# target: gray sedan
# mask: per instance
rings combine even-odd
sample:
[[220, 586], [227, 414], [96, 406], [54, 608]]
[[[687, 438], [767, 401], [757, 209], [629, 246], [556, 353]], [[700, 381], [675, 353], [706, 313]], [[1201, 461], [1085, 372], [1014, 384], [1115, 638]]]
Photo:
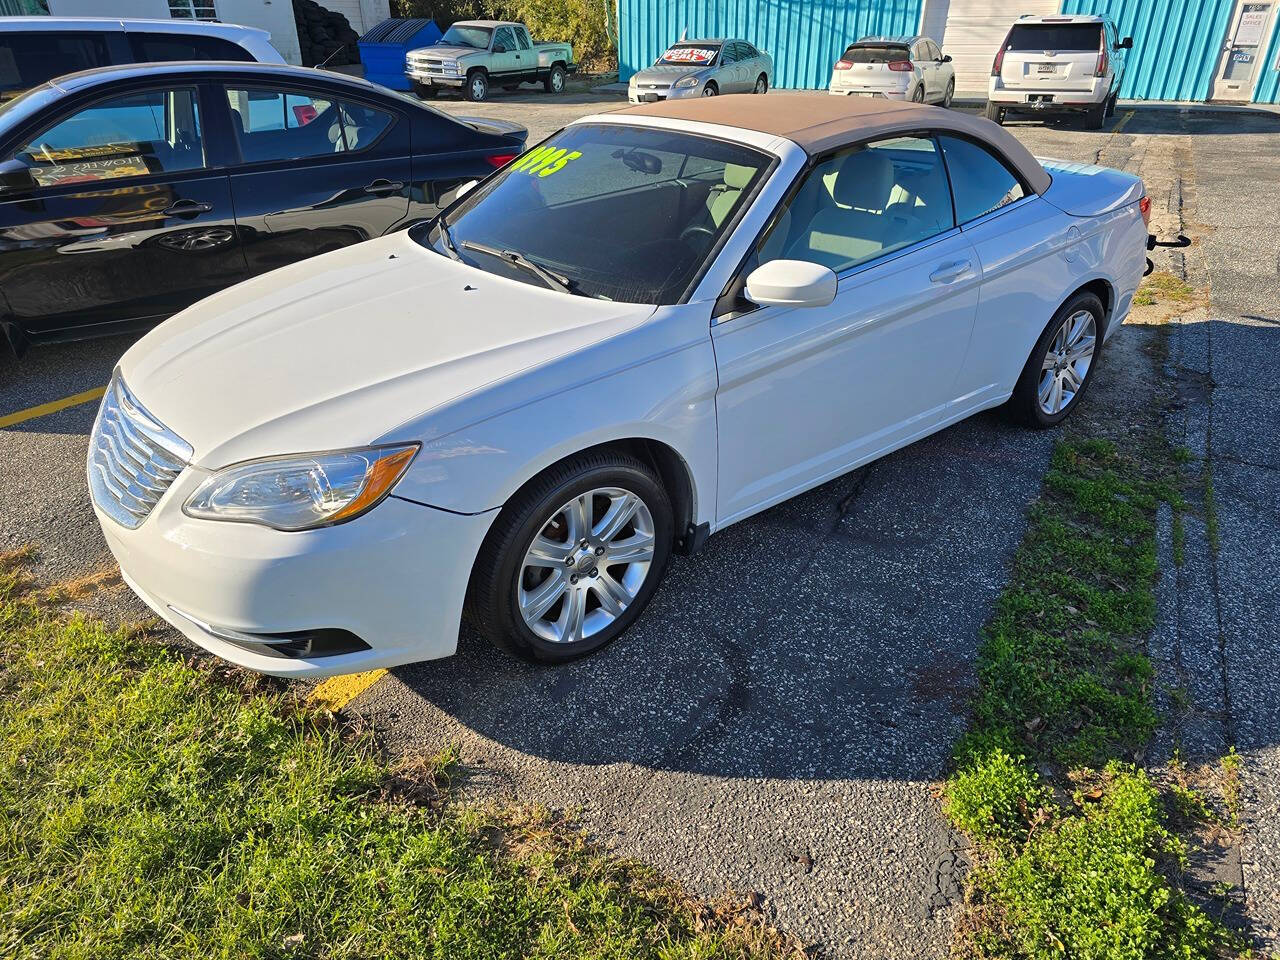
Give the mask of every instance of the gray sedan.
[[673, 98], [709, 96], [725, 93], [766, 93], [774, 76], [772, 58], [746, 41], [735, 39], [703, 39], [680, 42], [672, 46], [650, 67], [636, 73], [629, 81], [628, 98], [631, 103], [651, 102]]

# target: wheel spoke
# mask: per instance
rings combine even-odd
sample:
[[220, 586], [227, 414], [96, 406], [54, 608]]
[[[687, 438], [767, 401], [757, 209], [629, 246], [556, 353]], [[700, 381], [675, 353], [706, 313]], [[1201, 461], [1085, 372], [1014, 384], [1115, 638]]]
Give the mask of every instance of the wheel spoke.
[[1073, 367], [1069, 366], [1063, 369], [1062, 374], [1067, 386], [1069, 387], [1073, 394], [1078, 391], [1082, 383], [1082, 379]]
[[1057, 363], [1057, 358], [1054, 351], [1051, 350], [1046, 353], [1042, 366], [1042, 371], [1047, 370], [1055, 370]]
[[1092, 357], [1095, 346], [1095, 341], [1094, 337], [1090, 336], [1082, 339], [1069, 350], [1066, 358], [1068, 363], [1074, 363], [1080, 360]]
[[585, 615], [586, 591], [582, 589], [571, 589], [567, 593], [562, 612], [557, 624], [560, 642], [570, 643], [582, 640]]
[[606, 555], [603, 562], [610, 564], [619, 564], [635, 562], [647, 562], [653, 559], [655, 540], [654, 535], [637, 531], [634, 535], [626, 539], [610, 543], [606, 549]]
[[576, 498], [567, 505], [564, 511], [568, 528], [568, 542], [573, 545], [591, 533], [591, 496], [587, 494]]
[[624, 586], [605, 571], [600, 571], [599, 577], [590, 582], [590, 588], [598, 598], [602, 609], [613, 618], [620, 616], [633, 598]]
[[1043, 378], [1039, 388], [1038, 395], [1042, 408], [1049, 412], [1049, 406], [1054, 384], [1057, 378], [1055, 374], [1050, 373], [1047, 377]]
[[1049, 412], [1055, 414], [1061, 410], [1063, 389], [1062, 380], [1060, 376], [1053, 377], [1053, 385], [1050, 395]]
[[558, 569], [564, 566], [565, 557], [571, 548], [572, 544], [559, 543], [539, 534], [536, 536], [527, 553], [524, 562], [525, 566], [536, 567], [548, 567]]
[[620, 496], [614, 498], [605, 514], [592, 530], [592, 534], [596, 539], [607, 543], [615, 538], [618, 534], [634, 516], [640, 505], [640, 499], [628, 492], [622, 492]]
[[528, 622], [540, 620], [554, 605], [565, 592], [568, 586], [568, 580], [562, 571], [556, 570], [541, 584], [526, 593], [522, 591], [520, 600], [522, 614]]

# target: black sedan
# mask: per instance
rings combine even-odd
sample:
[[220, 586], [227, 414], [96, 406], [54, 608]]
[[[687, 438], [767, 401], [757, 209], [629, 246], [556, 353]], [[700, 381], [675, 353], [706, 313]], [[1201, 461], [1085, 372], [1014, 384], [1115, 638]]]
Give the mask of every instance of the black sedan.
[[454, 189], [503, 165], [522, 150], [527, 132], [517, 124], [477, 119], [455, 119], [379, 86], [335, 73], [279, 65], [201, 62], [115, 66], [60, 77], [0, 106], [0, 327], [18, 354], [31, 342], [84, 338], [152, 324], [225, 287], [279, 266], [405, 227], [434, 214], [453, 199]]

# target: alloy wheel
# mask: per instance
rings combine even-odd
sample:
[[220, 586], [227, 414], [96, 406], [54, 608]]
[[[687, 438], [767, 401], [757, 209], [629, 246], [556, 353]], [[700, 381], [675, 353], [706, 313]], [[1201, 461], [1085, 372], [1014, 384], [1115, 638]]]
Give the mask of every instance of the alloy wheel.
[[563, 91], [565, 83], [565, 78], [563, 73], [557, 70], [553, 70], [550, 76], [553, 93], [559, 93]]
[[706, 97], [715, 96], [717, 92], [716, 88], [708, 85], [703, 89], [701, 96]]
[[1037, 393], [1040, 409], [1049, 416], [1058, 414], [1071, 404], [1083, 386], [1094, 356], [1096, 344], [1096, 320], [1093, 313], [1087, 310], [1078, 310], [1065, 319], [1054, 336], [1044, 358]]
[[634, 493], [616, 486], [592, 489], [562, 505], [545, 522], [528, 547], [517, 575], [517, 605], [526, 625], [539, 636], [552, 643], [566, 644], [581, 641], [606, 628], [626, 611], [642, 589], [654, 559], [656, 541], [654, 520], [648, 505]]
[[754, 93], [759, 94], [763, 94], [767, 92], [768, 86], [767, 80], [763, 77], [758, 78], [755, 86]]

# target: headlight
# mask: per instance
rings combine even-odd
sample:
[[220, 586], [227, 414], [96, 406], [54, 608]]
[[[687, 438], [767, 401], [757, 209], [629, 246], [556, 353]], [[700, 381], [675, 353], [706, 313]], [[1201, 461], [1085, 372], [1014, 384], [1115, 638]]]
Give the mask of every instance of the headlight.
[[255, 523], [285, 531], [297, 531], [351, 520], [377, 505], [392, 489], [416, 454], [418, 444], [271, 458], [246, 462], [219, 471], [202, 483], [184, 505], [184, 512], [193, 518]]
[[672, 86], [679, 88], [686, 88], [698, 86], [701, 81], [699, 77], [695, 76], [687, 76], [675, 82]]
[[459, 70], [459, 65], [457, 61], [442, 61], [442, 70], [447, 73], [457, 73]]

